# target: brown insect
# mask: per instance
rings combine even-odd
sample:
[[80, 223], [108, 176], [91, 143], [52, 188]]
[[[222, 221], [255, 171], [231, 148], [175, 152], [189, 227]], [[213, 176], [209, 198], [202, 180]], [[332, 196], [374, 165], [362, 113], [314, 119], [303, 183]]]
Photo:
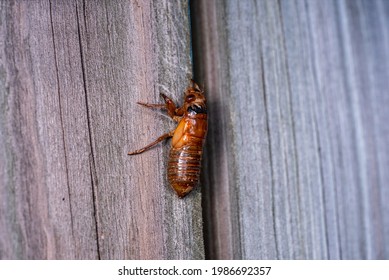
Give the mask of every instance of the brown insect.
[[184, 103], [182, 107], [177, 107], [172, 100], [165, 95], [161, 93], [162, 98], [165, 100], [165, 104], [152, 104], [137, 102], [139, 104], [149, 108], [159, 108], [166, 109], [170, 117], [178, 123], [176, 129], [159, 137], [158, 139], [141, 149], [127, 153], [131, 155], [139, 154], [148, 150], [165, 139], [172, 137], [172, 146], [170, 152], [168, 166], [168, 179], [171, 185], [181, 199], [186, 195], [196, 186], [199, 179], [202, 154], [203, 146], [207, 131], [207, 117], [206, 100], [204, 93], [192, 79], [191, 84], [186, 90], [184, 94]]

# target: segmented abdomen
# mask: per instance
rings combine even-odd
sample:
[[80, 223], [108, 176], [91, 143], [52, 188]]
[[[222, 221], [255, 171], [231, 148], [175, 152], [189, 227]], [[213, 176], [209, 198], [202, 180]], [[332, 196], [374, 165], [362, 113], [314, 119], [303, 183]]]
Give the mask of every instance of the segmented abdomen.
[[192, 141], [188, 141], [190, 143], [179, 148], [172, 147], [170, 151], [168, 167], [168, 179], [171, 185], [175, 190], [180, 197], [184, 196], [192, 190], [196, 185], [199, 180], [203, 143], [203, 139], [193, 137]]

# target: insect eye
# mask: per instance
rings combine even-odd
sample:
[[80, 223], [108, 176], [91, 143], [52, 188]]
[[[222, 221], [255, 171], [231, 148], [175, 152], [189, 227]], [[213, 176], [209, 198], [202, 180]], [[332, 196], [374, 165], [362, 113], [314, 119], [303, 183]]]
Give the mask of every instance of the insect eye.
[[204, 114], [207, 112], [205, 107], [200, 106], [196, 105], [191, 105], [193, 106], [188, 107], [188, 112], [190, 113], [201, 114], [201, 113]]
[[186, 96], [186, 102], [191, 102], [195, 100], [196, 98], [194, 94], [188, 94], [190, 95]]

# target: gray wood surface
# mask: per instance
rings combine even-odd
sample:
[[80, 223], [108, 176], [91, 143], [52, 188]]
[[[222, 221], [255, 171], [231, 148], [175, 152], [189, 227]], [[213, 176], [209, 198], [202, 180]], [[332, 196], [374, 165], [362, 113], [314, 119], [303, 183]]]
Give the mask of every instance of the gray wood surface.
[[184, 199], [178, 199], [166, 181], [168, 145], [161, 145], [139, 156], [129, 157], [126, 152], [142, 147], [174, 127], [174, 123], [160, 113], [142, 108], [135, 102], [140, 101], [160, 103], [159, 93], [164, 92], [180, 102], [191, 75], [190, 41], [188, 1], [0, 1], [0, 230], [0, 259], [200, 259], [205, 257], [202, 235], [201, 194], [198, 189]]
[[195, 72], [196, 80], [204, 81], [209, 102], [210, 122], [203, 176], [205, 224], [205, 247], [207, 258], [229, 259], [389, 259], [389, 253], [389, 108], [389, 0], [307, 1], [300, 0], [260, 1], [216, 1], [198, 0], [191, 3]]
[[164, 92], [179, 102], [192, 74], [188, 1], [0, 1], [0, 259], [202, 259], [389, 259], [389, 109], [389, 0], [265, 1], [191, 0], [193, 58], [196, 82], [205, 85], [209, 108], [210, 126], [205, 152], [201, 186], [184, 199], [178, 199], [166, 181], [166, 168], [169, 145], [161, 145], [141, 155], [130, 157], [126, 153], [143, 146], [174, 127], [174, 123], [158, 111], [148, 110], [137, 105], [137, 101], [160, 103], [159, 93]]

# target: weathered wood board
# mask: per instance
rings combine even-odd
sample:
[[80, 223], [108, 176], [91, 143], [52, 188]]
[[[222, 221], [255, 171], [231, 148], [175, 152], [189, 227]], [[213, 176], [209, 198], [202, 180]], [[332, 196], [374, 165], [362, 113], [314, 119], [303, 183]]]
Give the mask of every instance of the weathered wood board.
[[[204, 259], [204, 244], [207, 258], [230, 259], [389, 259], [389, 253], [389, 147], [389, 31], [389, 2], [384, 0], [268, 1], [191, 1], [193, 51], [196, 81], [205, 85], [208, 101], [210, 122], [201, 187], [180, 201], [166, 183], [167, 145], [160, 145], [146, 153], [135, 157], [128, 157], [127, 152], [141, 147], [173, 128], [174, 124], [157, 111], [148, 110], [136, 105], [137, 101], [160, 102], [159, 93], [163, 91], [179, 103], [191, 73], [188, 1], [1, 1], [0, 10], [0, 259]], [[205, 227], [203, 244], [203, 217]]]
[[161, 114], [137, 106], [136, 101], [161, 102], [159, 95], [161, 91], [181, 102], [182, 94], [192, 76], [191, 72], [189, 8], [187, 1], [0, 1], [0, 253], [0, 259], [200, 259], [204, 257], [202, 234], [201, 195], [198, 189], [184, 199], [178, 199], [166, 180], [166, 170], [168, 145], [160, 145], [147, 153], [134, 157], [127, 156], [127, 152], [141, 147], [174, 127], [173, 123]]
[[389, 259], [389, 253], [389, 91], [389, 1], [336, 1], [305, 1], [301, 0], [260, 1], [213, 1], [199, 0], [191, 3], [194, 50], [195, 79], [204, 81], [209, 100], [210, 124], [203, 177], [204, 186], [205, 238], [206, 254], [208, 258], [229, 259]]

